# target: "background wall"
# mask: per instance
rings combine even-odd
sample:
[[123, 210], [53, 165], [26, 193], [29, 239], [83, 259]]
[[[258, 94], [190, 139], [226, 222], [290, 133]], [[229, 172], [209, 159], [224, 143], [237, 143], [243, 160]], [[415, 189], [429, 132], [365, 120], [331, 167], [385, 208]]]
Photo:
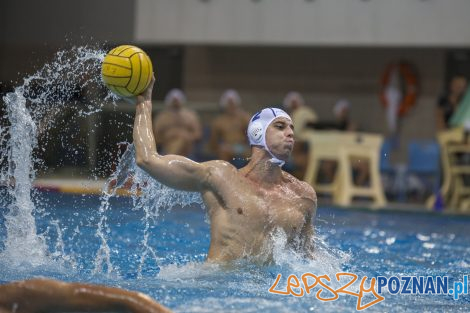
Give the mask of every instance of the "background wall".
[[322, 45], [385, 46], [395, 45], [420, 46], [454, 46], [469, 45], [470, 39], [468, 12], [470, 12], [470, 1], [466, 0], [333, 0], [203, 0], [137, 0], [136, 39], [143, 42], [238, 44]]
[[[451, 72], [459, 71], [460, 63], [448, 62], [449, 51], [463, 51], [454, 54], [469, 59], [470, 22], [466, 15], [470, 10], [470, 0], [372, 0], [239, 0], [99, 0], [66, 1], [60, 0], [2, 0], [0, 6], [0, 91], [10, 90], [20, 80], [51, 59], [56, 51], [75, 45], [93, 45], [97, 47], [108, 47], [125, 43], [133, 43], [143, 47], [151, 56], [157, 70], [158, 86], [155, 95], [160, 100], [171, 87], [182, 87], [188, 94], [188, 100], [206, 104], [204, 115], [206, 123], [218, 110], [218, 98], [225, 88], [235, 88], [240, 91], [246, 107], [251, 113], [266, 105], [279, 105], [287, 91], [296, 90], [304, 94], [308, 104], [314, 107], [322, 120], [332, 119], [332, 106], [338, 98], [347, 97], [352, 103], [352, 115], [363, 130], [387, 134], [384, 111], [378, 99], [380, 77], [389, 62], [404, 59], [416, 66], [420, 79], [420, 94], [417, 105], [402, 121], [399, 133], [402, 146], [410, 139], [433, 138], [435, 133], [435, 112], [436, 100]], [[398, 161], [404, 159], [406, 150], [400, 149], [397, 154]], [[470, 61], [466, 60], [466, 66], [470, 72]]]
[[50, 59], [57, 50], [64, 49], [73, 45], [79, 45], [90, 44], [100, 46], [117, 42], [128, 42], [133, 41], [134, 27], [134, 14], [135, 0], [102, 0], [98, 1], [88, 0], [73, 1], [53, 0], [42, 0], [38, 1], [24, 0], [1, 0], [0, 5], [0, 79], [3, 85], [22, 77], [26, 73], [31, 72], [33, 68], [41, 66]]

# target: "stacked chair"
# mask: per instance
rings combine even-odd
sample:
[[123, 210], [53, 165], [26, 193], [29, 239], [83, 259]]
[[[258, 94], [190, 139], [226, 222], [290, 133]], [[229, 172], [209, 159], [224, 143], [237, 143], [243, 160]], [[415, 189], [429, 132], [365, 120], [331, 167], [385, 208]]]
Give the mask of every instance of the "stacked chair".
[[[309, 160], [304, 180], [312, 185], [318, 193], [326, 194], [332, 196], [334, 204], [342, 206], [350, 206], [354, 197], [368, 198], [372, 199], [372, 207], [377, 208], [384, 207], [386, 203], [381, 180], [379, 163], [380, 161], [380, 154], [383, 138], [381, 135], [367, 133], [332, 131], [312, 131], [305, 135], [305, 137], [309, 144]], [[353, 162], [359, 160], [367, 162], [370, 179], [369, 183], [364, 186], [358, 186], [353, 183], [352, 168]], [[333, 160], [337, 162], [338, 166], [333, 181], [326, 183], [317, 183], [317, 177], [320, 169], [320, 165], [323, 160]]]

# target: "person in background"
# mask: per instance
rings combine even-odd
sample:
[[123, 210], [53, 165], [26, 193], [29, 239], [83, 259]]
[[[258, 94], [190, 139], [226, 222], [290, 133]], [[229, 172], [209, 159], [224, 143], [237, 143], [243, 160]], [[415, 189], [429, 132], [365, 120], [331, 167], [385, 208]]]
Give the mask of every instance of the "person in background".
[[218, 159], [236, 163], [238, 158], [243, 159], [249, 156], [250, 150], [246, 135], [246, 130], [250, 119], [250, 115], [242, 109], [241, 103], [241, 99], [237, 91], [230, 89], [224, 92], [221, 97], [219, 102], [222, 113], [215, 118], [211, 127], [210, 147]]
[[[463, 127], [465, 131], [463, 142], [468, 145], [469, 144], [470, 116], [470, 104], [467, 91], [468, 85], [468, 81], [466, 77], [462, 75], [456, 75], [451, 78], [448, 86], [448, 90], [439, 98], [437, 111], [436, 128], [438, 132], [446, 131], [446, 130], [454, 128]], [[462, 165], [466, 165], [470, 164], [470, 153], [466, 152], [458, 152], [453, 154], [452, 161]], [[465, 186], [470, 186], [470, 174], [461, 174]]]
[[[352, 121], [350, 117], [350, 112], [351, 104], [349, 100], [345, 98], [337, 100], [333, 108], [335, 130], [349, 132], [353, 132], [358, 130], [357, 124]], [[370, 176], [368, 162], [368, 160], [354, 159], [352, 164], [353, 172], [353, 177], [355, 185], [363, 186], [367, 184]], [[337, 168], [337, 162], [332, 160], [327, 160], [322, 163], [320, 171], [323, 181], [332, 182]]]
[[314, 125], [318, 120], [317, 115], [313, 109], [305, 105], [305, 101], [303, 97], [299, 92], [291, 91], [285, 97], [283, 101], [283, 106], [287, 111], [291, 115], [295, 130], [295, 135], [296, 143], [294, 147], [292, 155], [293, 167], [291, 171], [296, 178], [301, 179], [305, 176], [305, 172], [308, 162], [308, 154], [309, 148], [307, 140], [307, 135]]
[[306, 131], [311, 130], [313, 125], [318, 121], [318, 117], [315, 111], [309, 106], [305, 105], [305, 101], [301, 94], [295, 91], [290, 91], [285, 97], [283, 101], [283, 107], [289, 112], [292, 117], [293, 122], [296, 130], [296, 137], [302, 141]]
[[194, 151], [194, 145], [202, 136], [202, 127], [198, 116], [195, 111], [191, 110], [186, 107], [186, 98], [183, 92], [179, 89], [172, 89], [167, 94], [165, 100], [165, 109], [155, 117], [153, 123], [153, 131], [158, 141], [156, 145], [160, 146], [163, 154], [175, 154], [185, 156], [191, 156]]
[[468, 82], [466, 78], [462, 75], [456, 75], [450, 81], [448, 89], [444, 94], [439, 97], [438, 102], [436, 125], [438, 131], [442, 131], [450, 128], [450, 121], [454, 113], [457, 109], [464, 95], [467, 88]]
[[350, 105], [351, 107], [350, 101], [344, 98], [342, 98], [337, 101], [334, 106], [333, 111], [338, 130], [345, 131], [357, 131], [357, 125], [353, 122], [351, 121], [350, 114]]

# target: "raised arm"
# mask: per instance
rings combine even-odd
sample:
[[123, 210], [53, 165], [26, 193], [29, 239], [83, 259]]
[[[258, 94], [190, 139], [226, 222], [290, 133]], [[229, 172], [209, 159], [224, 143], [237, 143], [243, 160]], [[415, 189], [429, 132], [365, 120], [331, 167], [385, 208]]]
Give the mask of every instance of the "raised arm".
[[163, 156], [157, 153], [155, 139], [152, 130], [152, 103], [151, 98], [154, 78], [150, 85], [143, 94], [137, 96], [136, 111], [133, 134], [134, 144], [136, 152], [136, 163], [140, 167], [161, 183], [176, 189], [191, 191], [201, 191], [205, 188], [209, 174], [209, 170], [208, 166], [193, 161], [187, 158], [176, 155], [169, 155]]
[[35, 279], [24, 281], [16, 282], [4, 285], [0, 285], [0, 313], [15, 312], [15, 313], [66, 312], [118, 312], [149, 313], [170, 313], [170, 310], [159, 304], [146, 295], [122, 289], [103, 286], [77, 283], [67, 283], [59, 281], [46, 279]]

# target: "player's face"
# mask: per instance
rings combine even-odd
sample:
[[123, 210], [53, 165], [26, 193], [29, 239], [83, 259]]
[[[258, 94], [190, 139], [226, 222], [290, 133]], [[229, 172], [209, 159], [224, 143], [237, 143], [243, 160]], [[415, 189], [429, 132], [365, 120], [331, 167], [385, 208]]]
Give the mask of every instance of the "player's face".
[[266, 131], [266, 143], [272, 154], [281, 160], [286, 161], [288, 160], [294, 146], [294, 127], [291, 121], [284, 117], [279, 117], [274, 120], [268, 127]]

